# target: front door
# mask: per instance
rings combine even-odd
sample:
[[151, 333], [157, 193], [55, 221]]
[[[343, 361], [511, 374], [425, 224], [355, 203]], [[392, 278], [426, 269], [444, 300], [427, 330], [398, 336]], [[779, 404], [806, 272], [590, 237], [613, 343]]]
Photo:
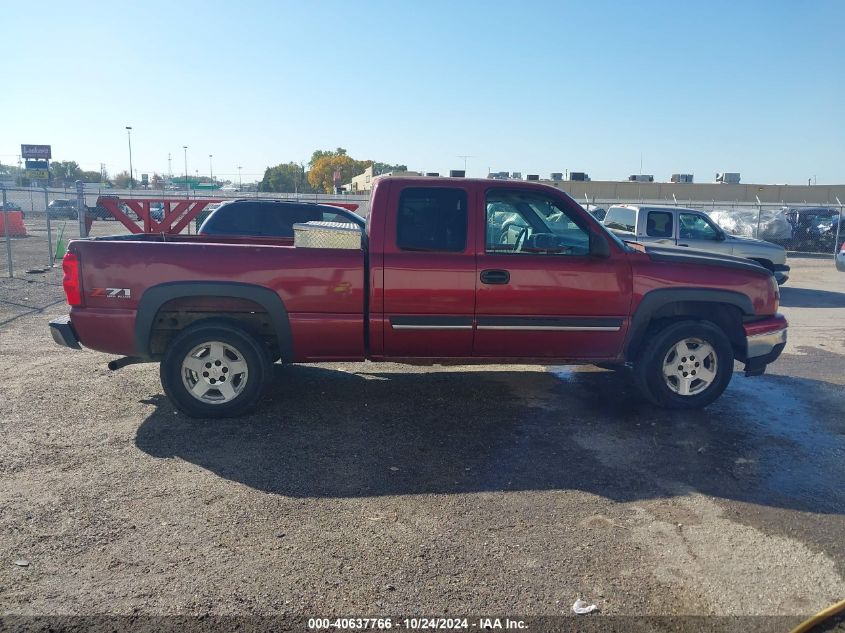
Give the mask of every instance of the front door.
[[729, 255], [732, 254], [732, 247], [729, 241], [725, 240], [722, 231], [710, 220], [701, 214], [680, 212], [678, 216], [678, 246], [683, 246], [698, 250]]
[[472, 353], [473, 323], [475, 300], [475, 257], [473, 240], [474, 218], [469, 209], [471, 195], [462, 187], [424, 186], [417, 187], [392, 187], [389, 197], [390, 208], [397, 210], [387, 214], [384, 237], [383, 319], [384, 355], [388, 357], [410, 358], [470, 357]]
[[590, 256], [590, 233], [595, 230], [599, 239], [608, 239], [579, 214], [573, 201], [528, 189], [490, 188], [485, 195], [485, 226], [479, 229], [480, 243], [477, 260], [476, 329], [473, 355], [494, 358], [613, 358], [621, 352], [631, 299], [630, 267], [624, 257], [601, 258]]

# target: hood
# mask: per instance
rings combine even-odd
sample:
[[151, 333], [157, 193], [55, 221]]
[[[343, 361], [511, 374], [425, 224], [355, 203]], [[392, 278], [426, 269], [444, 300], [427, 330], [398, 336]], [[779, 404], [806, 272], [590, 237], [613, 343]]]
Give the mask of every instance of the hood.
[[777, 247], [778, 246], [767, 241], [756, 238], [745, 236], [729, 234], [726, 233], [726, 237], [727, 241], [739, 241], [745, 243], [751, 243], [760, 245], [767, 246]]
[[728, 255], [716, 254], [709, 252], [695, 250], [683, 247], [667, 246], [655, 246], [647, 244], [638, 243], [653, 261], [659, 261], [668, 263], [704, 265], [731, 268], [759, 273], [765, 276], [771, 276], [771, 272], [759, 264], [745, 258]]

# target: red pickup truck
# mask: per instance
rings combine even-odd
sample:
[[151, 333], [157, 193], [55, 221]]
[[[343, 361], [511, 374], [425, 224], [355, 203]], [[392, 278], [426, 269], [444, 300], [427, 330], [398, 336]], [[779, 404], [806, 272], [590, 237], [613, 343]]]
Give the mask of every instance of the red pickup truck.
[[271, 364], [374, 360], [420, 364], [449, 363], [589, 363], [630, 368], [643, 397], [666, 408], [697, 408], [709, 404], [727, 388], [736, 359], [744, 363], [746, 375], [760, 375], [785, 347], [787, 322], [778, 312], [778, 285], [769, 271], [747, 260], [624, 242], [607, 231], [565, 193], [536, 183], [463, 179], [385, 177], [375, 182], [365, 227], [320, 222], [295, 225], [298, 238], [137, 235], [71, 241], [63, 264], [70, 315], [49, 323], [57, 343], [126, 356], [109, 364], [113, 369], [131, 362], [159, 361], [162, 386], [177, 408], [192, 416], [221, 417], [240, 414], [259, 401]]

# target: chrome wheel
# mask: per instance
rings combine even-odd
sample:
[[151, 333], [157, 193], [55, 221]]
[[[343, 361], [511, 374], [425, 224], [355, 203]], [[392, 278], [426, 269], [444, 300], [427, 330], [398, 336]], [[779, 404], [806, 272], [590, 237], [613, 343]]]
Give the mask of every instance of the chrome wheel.
[[690, 396], [698, 394], [706, 390], [715, 381], [718, 367], [718, 358], [714, 348], [710, 343], [698, 338], [686, 338], [673, 346], [664, 357], [663, 364], [663, 376], [666, 384], [672, 392], [682, 396]]
[[205, 403], [220, 404], [230, 402], [242, 392], [248, 381], [248, 369], [242, 353], [232, 345], [216, 341], [209, 341], [194, 347], [183, 359], [181, 369], [182, 378], [184, 386], [193, 397]]

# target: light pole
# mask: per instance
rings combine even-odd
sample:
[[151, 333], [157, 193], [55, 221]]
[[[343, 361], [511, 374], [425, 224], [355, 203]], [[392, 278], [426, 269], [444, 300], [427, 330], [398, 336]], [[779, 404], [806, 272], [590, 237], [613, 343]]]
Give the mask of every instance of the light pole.
[[212, 186], [214, 182], [212, 160], [213, 156], [212, 154], [209, 154], [209, 159], [210, 175]]
[[239, 165], [237, 168], [238, 169], [239, 177], [239, 191], [242, 190], [242, 185], [241, 172], [242, 166]]
[[132, 126], [126, 126], [128, 140], [130, 168], [129, 173], [129, 189], [132, 190], [133, 186], [133, 178], [132, 153], [131, 138], [131, 134]]
[[186, 195], [189, 198], [188, 176], [187, 157], [187, 146], [183, 146], [184, 156], [185, 177]]

